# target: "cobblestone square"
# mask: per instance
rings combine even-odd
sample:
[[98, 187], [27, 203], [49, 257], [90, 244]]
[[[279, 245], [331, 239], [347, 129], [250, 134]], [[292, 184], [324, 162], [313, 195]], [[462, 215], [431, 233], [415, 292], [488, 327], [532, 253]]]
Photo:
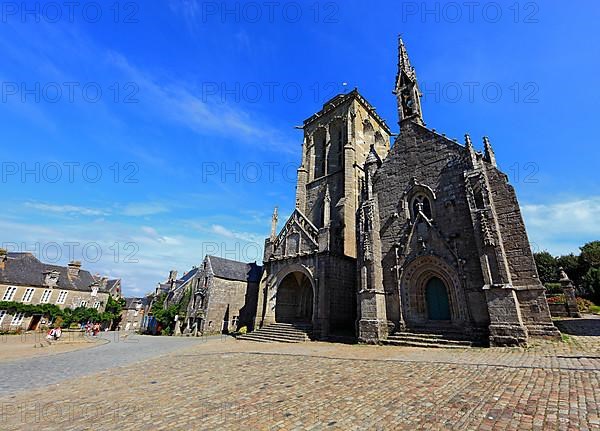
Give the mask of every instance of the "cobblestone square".
[[[49, 361], [66, 361], [87, 351], [90, 362], [106, 354], [129, 356], [138, 351], [135, 362], [114, 360], [105, 370], [62, 380], [42, 387], [10, 391], [1, 398], [1, 430], [137, 430], [141, 428], [165, 430], [473, 430], [600, 430], [600, 339], [594, 328], [600, 320], [587, 319], [581, 322], [565, 321], [562, 332], [584, 328], [586, 336], [570, 335], [565, 342], [541, 343], [528, 349], [514, 348], [465, 349], [455, 350], [383, 346], [348, 345], [316, 342], [299, 344], [259, 343], [216, 337], [207, 340], [140, 337], [138, 343], [109, 343], [86, 350], [53, 356]], [[18, 361], [0, 363], [2, 373]], [[144, 359], [153, 348], [155, 357]]]

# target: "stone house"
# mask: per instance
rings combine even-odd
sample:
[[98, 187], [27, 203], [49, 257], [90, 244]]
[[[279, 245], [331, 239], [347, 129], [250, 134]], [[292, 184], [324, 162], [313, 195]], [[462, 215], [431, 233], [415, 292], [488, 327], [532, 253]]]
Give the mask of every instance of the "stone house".
[[189, 285], [193, 289], [186, 315], [185, 330], [189, 332], [199, 332], [203, 334], [220, 333], [226, 333], [236, 331], [245, 326], [249, 331], [253, 328], [256, 310], [259, 283], [262, 273], [262, 267], [255, 263], [246, 263], [214, 256], [207, 255]]
[[[183, 308], [177, 322], [174, 334], [192, 335], [226, 333], [238, 330], [244, 326], [251, 329], [254, 324], [259, 283], [263, 268], [255, 263], [245, 263], [219, 257], [207, 255], [199, 267], [194, 267], [180, 278], [176, 278], [177, 271], [171, 271], [167, 281], [158, 285], [155, 293], [152, 298], [162, 294], [166, 295], [164, 305], [166, 307], [173, 304], [179, 304]], [[147, 315], [142, 323], [146, 332], [154, 332], [151, 312]], [[151, 301], [146, 308], [151, 310]]]
[[468, 134], [463, 146], [426, 126], [422, 113], [419, 87], [404, 44], [400, 38], [398, 49], [398, 69], [395, 86], [400, 132], [390, 147], [391, 130], [357, 90], [333, 98], [303, 124], [304, 140], [296, 190], [296, 209], [277, 234], [277, 211], [273, 216], [271, 235], [265, 242], [264, 268], [256, 312], [256, 327], [268, 327], [276, 324], [309, 325], [313, 337], [321, 339], [348, 334], [363, 342], [384, 342], [394, 336], [431, 334], [448, 338], [466, 339], [498, 346], [526, 344], [531, 337], [557, 337], [559, 333], [552, 323], [543, 285], [539, 279], [515, 191], [499, 168], [489, 138], [483, 138], [483, 152], [476, 151]]
[[143, 318], [145, 313], [147, 298], [124, 298], [125, 302], [121, 315], [120, 330], [129, 331], [137, 331], [141, 330]]
[[[111, 289], [115, 290], [120, 284], [120, 280], [100, 280], [89, 272], [81, 268], [81, 263], [76, 261], [70, 262], [67, 267], [42, 263], [32, 253], [17, 253], [10, 252], [0, 255], [0, 301], [11, 302], [18, 302], [35, 305], [40, 304], [55, 304], [62, 309], [82, 307], [95, 308], [100, 312], [104, 311]], [[25, 316], [22, 312], [11, 316], [7, 310], [0, 309], [0, 326], [4, 330], [15, 330], [19, 328], [27, 330], [35, 330], [45, 320], [43, 315]]]

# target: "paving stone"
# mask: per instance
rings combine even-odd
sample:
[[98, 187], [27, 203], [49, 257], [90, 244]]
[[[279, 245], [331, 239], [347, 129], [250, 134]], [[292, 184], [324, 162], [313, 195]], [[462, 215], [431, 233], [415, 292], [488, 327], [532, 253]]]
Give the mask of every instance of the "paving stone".
[[[514, 430], [519, 429], [600, 430], [600, 357], [594, 337], [574, 337], [571, 343], [544, 343], [529, 349], [474, 348], [469, 350], [427, 349], [405, 347], [349, 345], [313, 342], [300, 344], [258, 343], [243, 341], [213, 339], [203, 343], [188, 344], [157, 336], [141, 343], [148, 347], [156, 343], [155, 355], [166, 354], [140, 362], [111, 359], [120, 365], [94, 374], [61, 381], [56, 385], [22, 391], [0, 399], [0, 430], [138, 430], [142, 428], [161, 430], [420, 430]], [[95, 350], [100, 361], [100, 353], [129, 356], [136, 348], [129, 346], [118, 351]], [[82, 352], [64, 354], [66, 360]]]

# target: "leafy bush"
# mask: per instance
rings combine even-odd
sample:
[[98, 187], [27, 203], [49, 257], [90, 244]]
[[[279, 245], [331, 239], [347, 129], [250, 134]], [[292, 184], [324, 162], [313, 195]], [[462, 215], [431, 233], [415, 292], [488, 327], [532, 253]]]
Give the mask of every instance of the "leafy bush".
[[545, 284], [546, 290], [548, 295], [559, 295], [563, 293], [562, 287], [560, 283], [547, 283]]
[[592, 301], [579, 297], [576, 298], [579, 312], [584, 313], [590, 313], [592, 312], [592, 308], [595, 307]]
[[539, 277], [542, 283], [549, 283], [558, 281], [558, 265], [555, 257], [545, 251], [533, 254], [538, 271]]
[[78, 325], [89, 321], [94, 322], [106, 323], [120, 319], [122, 307], [124, 304], [124, 300], [114, 300], [109, 295], [106, 312], [100, 313], [94, 308], [79, 307], [73, 310], [69, 308], [62, 309], [56, 305], [52, 304], [37, 304], [37, 305], [11, 301], [0, 301], [0, 310], [5, 310], [10, 314], [23, 313], [28, 317], [37, 314], [41, 315], [54, 322], [53, 326], [69, 327]]
[[247, 326], [243, 326], [239, 329], [238, 333], [242, 335], [247, 333]]
[[600, 267], [598, 268], [590, 268], [583, 278], [582, 281], [582, 286], [587, 295], [593, 300], [600, 303]]

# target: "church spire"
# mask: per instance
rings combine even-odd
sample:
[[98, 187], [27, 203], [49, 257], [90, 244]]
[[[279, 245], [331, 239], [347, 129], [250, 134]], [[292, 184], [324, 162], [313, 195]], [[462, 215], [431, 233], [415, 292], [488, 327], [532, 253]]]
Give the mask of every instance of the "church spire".
[[399, 121], [400, 125], [405, 120], [410, 120], [424, 125], [422, 115], [420, 99], [421, 95], [418, 87], [415, 69], [412, 67], [405, 45], [400, 35], [398, 38], [398, 69], [394, 91], [393, 92], [397, 97]]
[[416, 76], [414, 68], [411, 66], [409, 57], [403, 41], [400, 35], [398, 38], [398, 69], [406, 72], [409, 77], [416, 81]]

